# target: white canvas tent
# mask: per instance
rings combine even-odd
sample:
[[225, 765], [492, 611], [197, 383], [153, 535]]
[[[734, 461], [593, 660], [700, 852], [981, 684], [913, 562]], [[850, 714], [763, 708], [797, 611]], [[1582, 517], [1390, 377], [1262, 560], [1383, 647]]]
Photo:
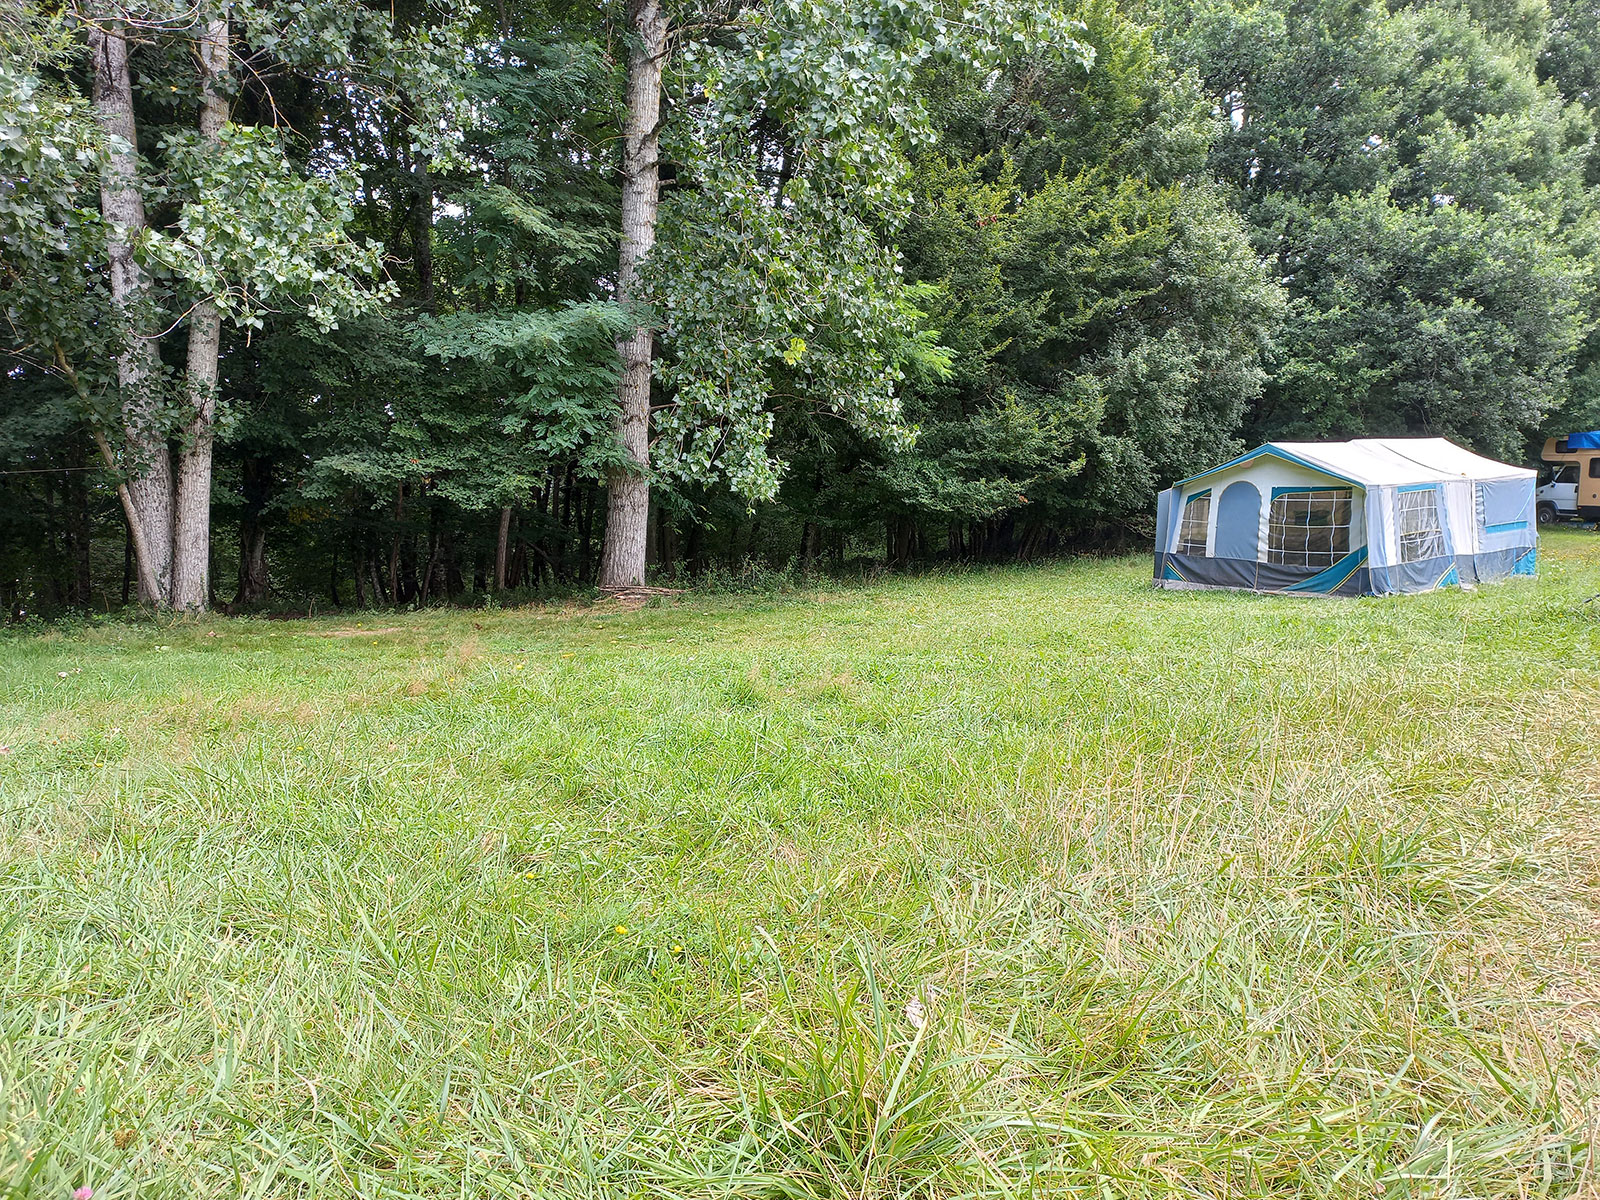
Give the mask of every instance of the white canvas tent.
[[1390, 438], [1318, 443], [1274, 442], [1174, 485], [1158, 498], [1155, 580], [1167, 587], [1219, 587], [1304, 593], [1352, 595], [1415, 592], [1536, 572], [1535, 471], [1484, 458], [1441, 438]]

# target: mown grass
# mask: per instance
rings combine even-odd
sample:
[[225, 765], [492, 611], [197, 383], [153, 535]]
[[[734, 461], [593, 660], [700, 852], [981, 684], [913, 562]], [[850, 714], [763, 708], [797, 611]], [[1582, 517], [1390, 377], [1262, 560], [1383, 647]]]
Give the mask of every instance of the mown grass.
[[1569, 1196], [1596, 1188], [1588, 1155], [1600, 1078], [1600, 607], [1595, 535], [1548, 535], [1539, 581], [1393, 600], [1323, 601], [1148, 590], [1144, 558], [915, 579], [779, 599], [694, 597], [639, 611], [572, 609], [112, 627], [0, 641], [0, 1038], [0, 1193], [57, 1198], [88, 1184], [98, 1200], [124, 1196]]

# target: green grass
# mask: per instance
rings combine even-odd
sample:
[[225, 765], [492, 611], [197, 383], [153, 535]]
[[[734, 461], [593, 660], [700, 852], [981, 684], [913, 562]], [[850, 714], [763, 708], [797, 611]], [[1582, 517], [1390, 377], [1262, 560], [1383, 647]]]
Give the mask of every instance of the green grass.
[[281, 1196], [1568, 1196], [1595, 1189], [1587, 1153], [1600, 1085], [1600, 610], [1595, 534], [1548, 534], [1539, 581], [1389, 600], [1327, 601], [1149, 590], [1145, 558], [942, 576], [774, 599], [697, 597], [629, 613], [601, 607], [329, 619], [106, 627], [0, 640], [0, 1017], [0, 1195]]

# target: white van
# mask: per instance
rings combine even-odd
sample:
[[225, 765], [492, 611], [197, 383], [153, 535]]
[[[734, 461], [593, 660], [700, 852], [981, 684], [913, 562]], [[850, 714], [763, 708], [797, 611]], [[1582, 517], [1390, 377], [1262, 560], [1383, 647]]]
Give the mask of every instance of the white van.
[[1570, 520], [1578, 517], [1578, 489], [1580, 466], [1575, 462], [1546, 464], [1540, 474], [1540, 484], [1535, 493], [1537, 519], [1540, 525], [1547, 525], [1559, 520]]
[[1541, 457], [1548, 477], [1543, 474], [1535, 496], [1537, 520], [1542, 525], [1558, 520], [1575, 518], [1587, 522], [1600, 522], [1600, 431], [1546, 440]]

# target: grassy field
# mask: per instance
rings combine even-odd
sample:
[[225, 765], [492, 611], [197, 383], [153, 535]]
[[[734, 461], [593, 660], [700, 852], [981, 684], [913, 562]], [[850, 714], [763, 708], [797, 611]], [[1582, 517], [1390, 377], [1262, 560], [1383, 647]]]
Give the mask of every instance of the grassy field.
[[1333, 601], [1150, 591], [1145, 558], [913, 579], [770, 599], [695, 596], [632, 612], [606, 607], [108, 627], [0, 640], [0, 1196], [123, 1196], [1468, 1197], [1597, 1194], [1587, 1149], [1600, 1105], [1600, 600], [1600, 536], [1549, 534], [1539, 581], [1389, 600]]

